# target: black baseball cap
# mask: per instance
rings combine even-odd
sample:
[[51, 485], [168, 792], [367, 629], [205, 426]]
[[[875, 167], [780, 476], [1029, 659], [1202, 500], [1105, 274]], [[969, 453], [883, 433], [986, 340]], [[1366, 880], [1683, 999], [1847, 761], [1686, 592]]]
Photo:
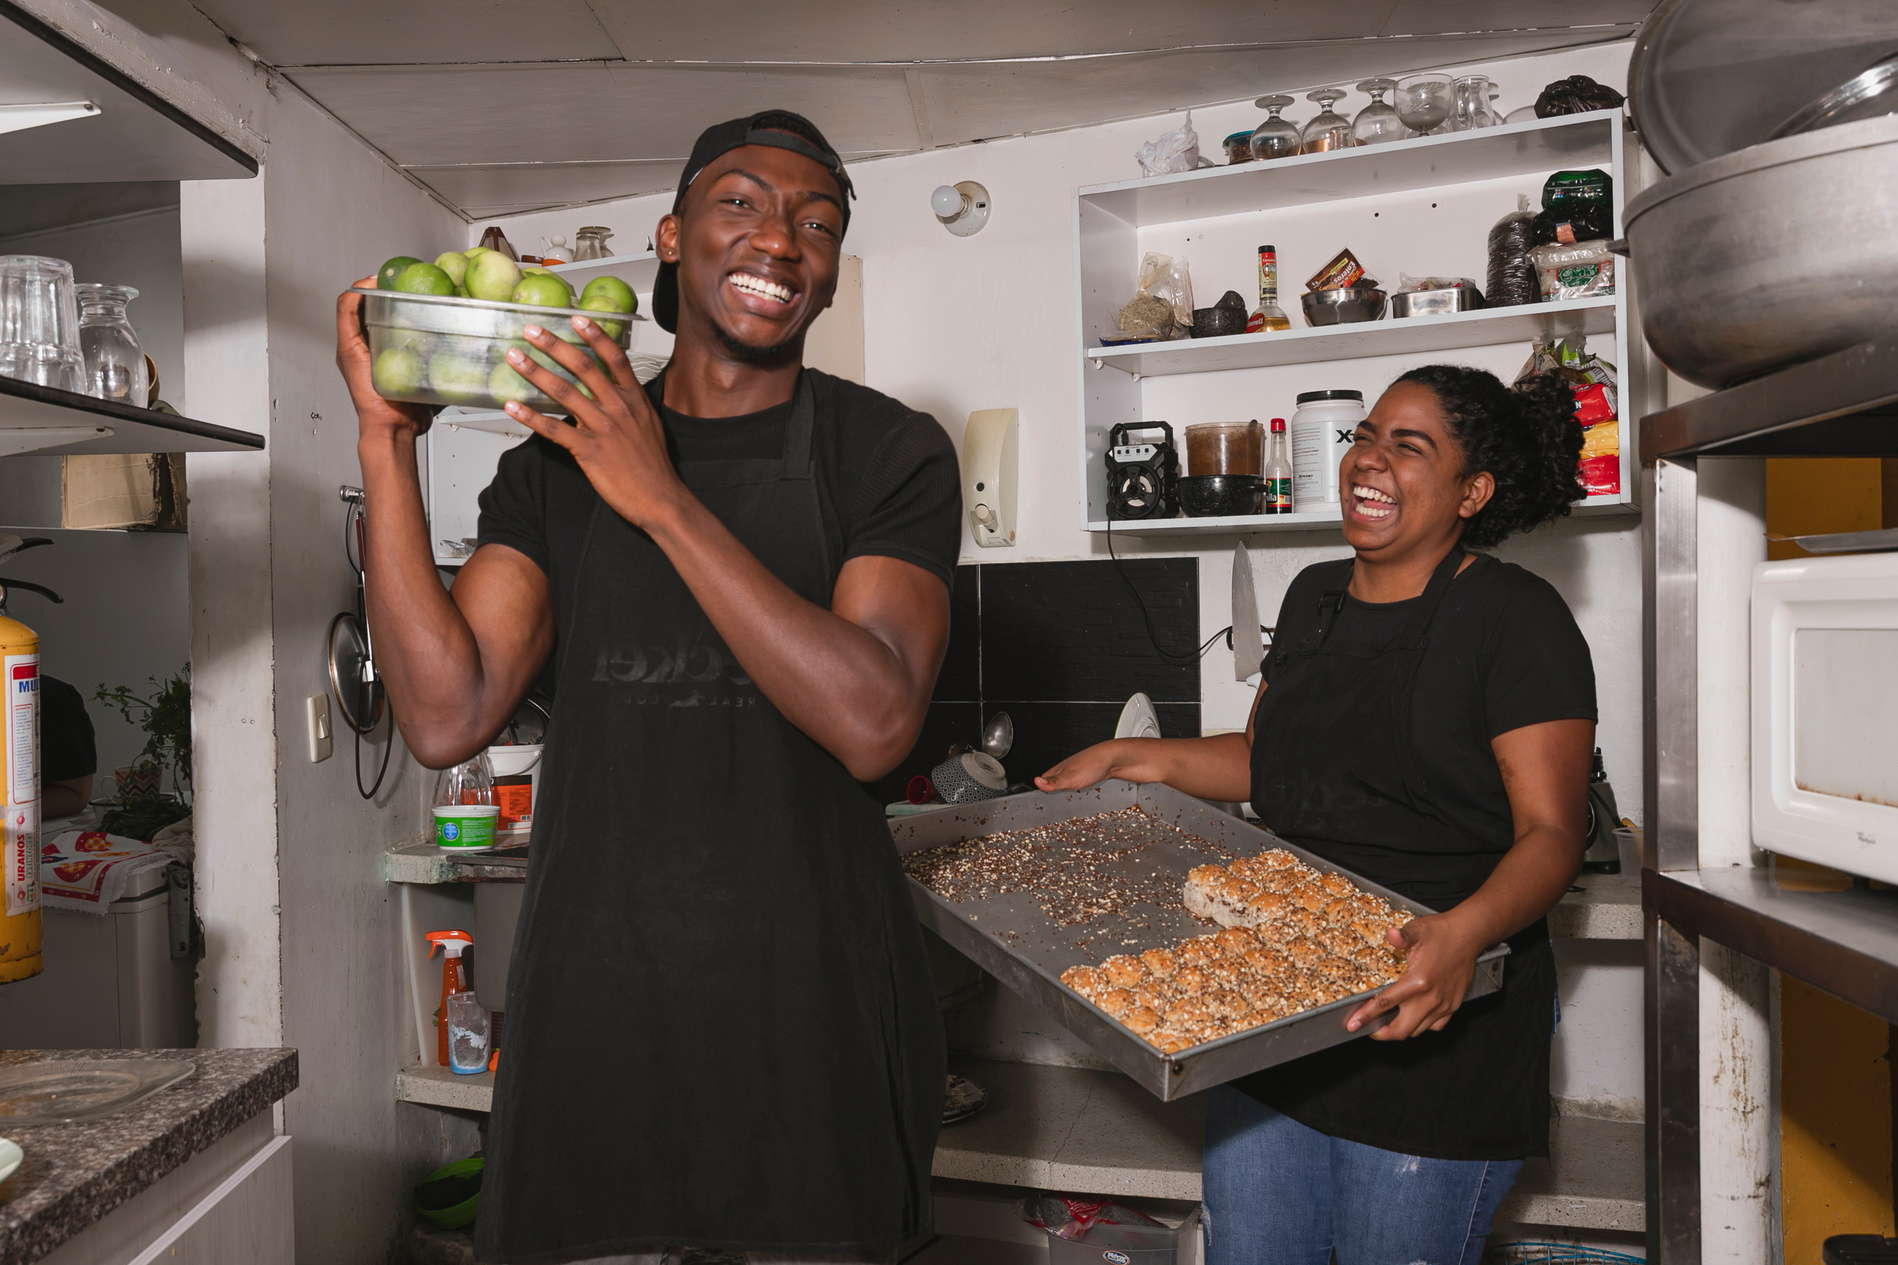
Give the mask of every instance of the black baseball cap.
[[[842, 206], [843, 231], [847, 232], [854, 189], [838, 153], [810, 120], [790, 111], [770, 110], [710, 126], [697, 139], [680, 179], [672, 210], [673, 215], [680, 213], [687, 190], [704, 168], [724, 153], [746, 145], [762, 145], [785, 149], [802, 155], [829, 169], [838, 183]], [[653, 291], [652, 312], [655, 321], [668, 332], [676, 332], [678, 306], [677, 263], [661, 263]]]

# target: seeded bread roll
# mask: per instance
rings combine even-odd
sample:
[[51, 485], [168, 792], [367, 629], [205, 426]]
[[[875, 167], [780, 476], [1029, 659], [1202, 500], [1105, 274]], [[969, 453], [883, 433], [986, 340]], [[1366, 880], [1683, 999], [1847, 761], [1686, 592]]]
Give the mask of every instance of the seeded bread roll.
[[1102, 972], [1110, 983], [1117, 988], [1133, 988], [1146, 980], [1148, 974], [1144, 965], [1138, 958], [1125, 955], [1118, 955], [1109, 958], [1102, 963]]
[[1236, 957], [1242, 954], [1248, 949], [1257, 945], [1258, 941], [1248, 930], [1237, 926], [1227, 928], [1213, 937], [1223, 954], [1228, 957]]
[[1150, 1008], [1162, 1012], [1171, 1001], [1171, 993], [1150, 983], [1132, 991], [1137, 1006]]
[[1256, 927], [1280, 919], [1291, 906], [1287, 897], [1279, 893], [1262, 890], [1250, 903], [1248, 909], [1252, 926]]
[[1223, 867], [1216, 865], [1202, 865], [1189, 871], [1183, 887], [1183, 903], [1188, 912], [1204, 920], [1215, 920], [1214, 901], [1212, 885], [1216, 883], [1222, 885], [1228, 876]]
[[1228, 958], [1209, 965], [1206, 969], [1206, 973], [1212, 985], [1217, 988], [1236, 989], [1243, 987], [1247, 973], [1242, 963], [1238, 960]]
[[1065, 970], [1060, 977], [1061, 982], [1084, 997], [1091, 999], [1107, 989], [1107, 984], [1104, 977], [1097, 967], [1085, 965], [1078, 965]]
[[1159, 1028], [1147, 1035], [1148, 1042], [1163, 1053], [1168, 1054], [1176, 1053], [1191, 1047], [1195, 1042], [1190, 1038], [1170, 1028]]
[[1298, 935], [1311, 936], [1327, 925], [1322, 915], [1295, 904], [1286, 914], [1282, 920], [1284, 925], [1292, 929]]
[[1180, 998], [1192, 998], [1203, 992], [1209, 986], [1210, 977], [1204, 969], [1197, 967], [1182, 967], [1171, 980], [1173, 996]]
[[1137, 1005], [1122, 1018], [1122, 1022], [1137, 1035], [1144, 1035], [1151, 1032], [1160, 1025], [1160, 1016], [1152, 1008]]
[[1178, 968], [1179, 964], [1176, 954], [1172, 950], [1165, 948], [1154, 948], [1146, 951], [1140, 955], [1143, 964], [1147, 970], [1149, 979], [1162, 981], [1171, 977]]
[[1260, 877], [1274, 868], [1263, 863], [1260, 858], [1240, 858], [1230, 863], [1227, 868], [1234, 875], [1251, 882], [1258, 882]]
[[1108, 989], [1095, 999], [1096, 1005], [1111, 1016], [1119, 1020], [1134, 1008], [1134, 999], [1131, 993], [1124, 989]]
[[1193, 937], [1181, 943], [1176, 950], [1180, 967], [1201, 966], [1224, 956], [1213, 935]]
[[1269, 869], [1280, 869], [1304, 866], [1295, 855], [1284, 849], [1271, 849], [1255, 858], [1259, 864]]
[[1265, 874], [1257, 881], [1264, 890], [1283, 895], [1290, 893], [1306, 881], [1302, 870], [1287, 867], [1273, 870]]
[[1286, 946], [1287, 955], [1302, 971], [1311, 968], [1327, 954], [1323, 946], [1309, 937], [1301, 936], [1293, 939]]
[[1352, 895], [1357, 893], [1359, 889], [1344, 875], [1334, 872], [1330, 872], [1321, 876], [1317, 882], [1333, 895]]

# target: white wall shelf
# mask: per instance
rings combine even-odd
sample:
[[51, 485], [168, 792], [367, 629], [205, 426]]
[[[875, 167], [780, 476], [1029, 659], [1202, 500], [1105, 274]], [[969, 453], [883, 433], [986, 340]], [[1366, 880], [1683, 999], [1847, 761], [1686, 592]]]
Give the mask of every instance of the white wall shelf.
[[[1341, 528], [1342, 514], [1339, 508], [1328, 506], [1320, 509], [1286, 515], [1257, 515], [1139, 520], [1114, 520], [1111, 524], [1112, 534], [1152, 536], [1251, 534], [1265, 532], [1329, 530]], [[1636, 513], [1637, 509], [1630, 501], [1620, 495], [1606, 495], [1585, 499], [1572, 505], [1572, 517], [1595, 517]], [[1111, 525], [1104, 518], [1087, 522], [1087, 531], [1106, 533]]]
[[265, 439], [261, 435], [153, 410], [118, 403], [0, 376], [0, 456], [30, 453], [53, 455], [178, 452], [251, 451], [264, 449]]
[[[1535, 342], [1594, 338], [1621, 372], [1621, 474], [1618, 491], [1578, 502], [1575, 515], [1632, 513], [1637, 469], [1630, 404], [1640, 367], [1630, 363], [1630, 302], [1623, 283], [1613, 295], [1418, 318], [1114, 347], [1096, 345], [1103, 326], [1132, 293], [1144, 252], [1188, 253], [1202, 304], [1251, 270], [1251, 242], [1275, 242], [1279, 253], [1281, 306], [1298, 321], [1302, 276], [1349, 245], [1388, 291], [1398, 286], [1400, 273], [1483, 277], [1489, 228], [1520, 192], [1536, 199], [1546, 177], [1556, 170], [1600, 167], [1614, 178], [1615, 231], [1619, 232], [1625, 184], [1625, 123], [1619, 111], [1602, 111], [1408, 141], [1082, 188], [1075, 202], [1076, 328], [1081, 524], [1089, 532], [1106, 531], [1107, 436], [1114, 425], [1165, 418], [1172, 425], [1184, 468], [1184, 428], [1197, 422], [1291, 415], [1296, 393], [1319, 388], [1362, 389], [1368, 403], [1402, 371], [1445, 357], [1512, 376]], [[1341, 512], [1330, 506], [1289, 515], [1114, 522], [1113, 532], [1134, 535], [1196, 535], [1337, 529]]]
[[1448, 351], [1489, 345], [1555, 340], [1573, 335], [1614, 333], [1617, 319], [1616, 297], [1605, 297], [1478, 310], [1436, 317], [1418, 317], [1264, 333], [1087, 349], [1085, 355], [1098, 367], [1111, 367], [1144, 377], [1318, 363], [1339, 360]]

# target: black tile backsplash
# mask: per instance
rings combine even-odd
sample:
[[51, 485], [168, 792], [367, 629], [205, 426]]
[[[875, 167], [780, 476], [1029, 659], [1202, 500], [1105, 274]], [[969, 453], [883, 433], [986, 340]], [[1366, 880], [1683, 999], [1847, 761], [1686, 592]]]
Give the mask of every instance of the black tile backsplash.
[[[1140, 691], [1154, 699], [1163, 734], [1170, 737], [1197, 736], [1200, 730], [1200, 677], [1196, 663], [1171, 663], [1154, 651], [1154, 636], [1174, 655], [1190, 655], [1198, 646], [1198, 562], [1193, 558], [1123, 560], [1125, 580], [1110, 560], [958, 566], [952, 590], [950, 643], [920, 738], [898, 769], [875, 785], [885, 803], [903, 799], [909, 778], [942, 762], [953, 742], [976, 743], [988, 716], [1006, 710], [1014, 722], [1016, 741], [1004, 762], [1012, 780], [1024, 783], [1081, 748], [1110, 738], [1126, 698]], [[1126, 581], [1136, 585], [1154, 625], [1151, 634]]]
[[[1198, 644], [1197, 558], [1145, 559], [1122, 560], [1125, 579], [1112, 561], [1033, 563], [981, 567], [982, 688], [984, 697], [1083, 702], [1121, 702], [1138, 689], [1157, 701], [1199, 702], [1199, 672], [1191, 657]], [[1154, 649], [1155, 637], [1166, 650], [1189, 661], [1169, 662]], [[1153, 623], [1151, 632], [1128, 582], [1135, 586]]]

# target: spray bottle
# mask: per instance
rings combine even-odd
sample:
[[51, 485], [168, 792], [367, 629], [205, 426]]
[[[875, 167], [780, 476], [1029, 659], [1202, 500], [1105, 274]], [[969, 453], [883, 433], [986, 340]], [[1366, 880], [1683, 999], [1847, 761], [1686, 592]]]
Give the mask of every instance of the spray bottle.
[[435, 1014], [438, 1065], [450, 1067], [450, 1045], [447, 1015], [447, 1000], [452, 994], [467, 991], [471, 988], [461, 954], [474, 943], [467, 931], [451, 929], [427, 933], [424, 938], [429, 942], [428, 957], [432, 959], [436, 946], [444, 951], [442, 983], [439, 1006]]
[[0, 683], [4, 688], [4, 716], [0, 718], [0, 809], [5, 815], [0, 827], [0, 985], [38, 975], [42, 969], [42, 919], [39, 882], [39, 640], [34, 630], [4, 614], [4, 597], [0, 595]]

